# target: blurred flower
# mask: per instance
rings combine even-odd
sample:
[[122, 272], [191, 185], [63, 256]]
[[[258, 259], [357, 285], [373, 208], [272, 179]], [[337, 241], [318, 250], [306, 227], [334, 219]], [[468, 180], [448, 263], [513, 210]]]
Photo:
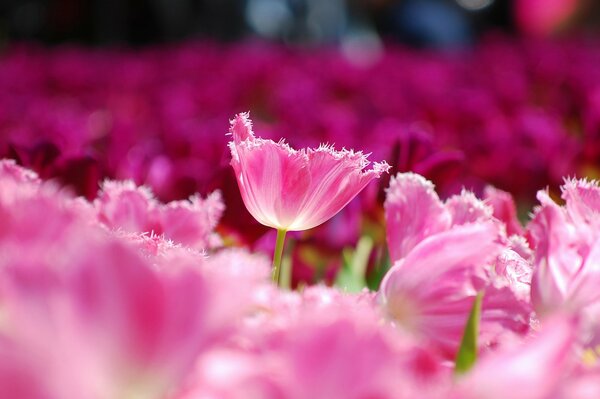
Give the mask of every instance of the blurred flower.
[[[241, 250], [226, 251], [210, 259], [193, 247], [197, 241], [190, 239], [187, 247], [167, 241], [155, 235], [130, 233], [121, 229], [109, 230], [99, 223], [93, 206], [82, 199], [75, 199], [10, 162], [0, 161], [0, 214], [3, 221], [0, 227], [0, 351], [0, 395], [7, 396], [17, 394], [24, 398], [110, 398], [133, 397], [162, 398], [174, 391], [202, 352], [228, 337], [238, 319], [246, 312], [251, 294], [249, 287], [260, 286], [266, 279], [268, 270], [263, 259], [253, 257]], [[145, 202], [113, 197], [120, 221], [130, 213], [122, 208], [130, 206], [133, 221], [145, 220], [154, 213], [152, 207], [134, 206]], [[145, 192], [129, 183], [113, 184], [112, 189], [106, 185], [107, 196], [121, 194], [135, 196]], [[187, 232], [189, 238], [212, 233], [202, 230]], [[238, 289], [233, 295], [230, 283]]]
[[517, 24], [522, 31], [528, 34], [544, 36], [553, 33], [562, 27], [573, 16], [580, 6], [581, 0], [516, 0], [514, 8], [515, 18]]
[[564, 207], [558, 205], [543, 191], [538, 192], [538, 198], [541, 203], [528, 227], [535, 253], [534, 270], [532, 281], [532, 301], [538, 313], [544, 314], [567, 310], [577, 312], [598, 301], [600, 294], [597, 289], [600, 274], [597, 266], [600, 260], [600, 188], [597, 182], [582, 180], [567, 180], [562, 189], [562, 196], [566, 203]]
[[[509, 397], [517, 399], [543, 399], [563, 396], [555, 396], [572, 363], [574, 350], [573, 339], [576, 333], [576, 323], [566, 318], [559, 318], [546, 322], [537, 336], [531, 337], [516, 347], [510, 348], [503, 348], [494, 353], [490, 353], [464, 378], [458, 382], [458, 386], [454, 397], [464, 399], [499, 399]], [[528, 387], [522, 389], [516, 387]]]
[[163, 234], [166, 238], [199, 250], [206, 250], [220, 245], [220, 238], [213, 232], [224, 209], [220, 193], [215, 191], [205, 199], [201, 199], [198, 195], [191, 196], [188, 200], [178, 201], [173, 201], [167, 204], [162, 204], [154, 198], [152, 191], [146, 187], [138, 187], [131, 181], [120, 182], [110, 181], [105, 181], [94, 204], [100, 222], [112, 229], [122, 229], [130, 232]]

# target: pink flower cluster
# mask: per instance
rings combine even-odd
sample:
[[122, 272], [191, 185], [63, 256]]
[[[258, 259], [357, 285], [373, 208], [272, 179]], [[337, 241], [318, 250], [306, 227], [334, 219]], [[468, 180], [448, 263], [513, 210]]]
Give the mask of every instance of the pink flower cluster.
[[[597, 176], [600, 151], [600, 73], [597, 67], [599, 52], [593, 41], [574, 39], [554, 43], [490, 37], [477, 48], [458, 56], [388, 47], [376, 63], [357, 66], [332, 49], [293, 50], [251, 42], [226, 46], [209, 43], [192, 43], [139, 50], [111, 49], [91, 50], [74, 47], [43, 49], [28, 45], [9, 47], [0, 57], [0, 154], [36, 171], [43, 179], [53, 178], [91, 200], [96, 196], [99, 183], [106, 179], [132, 180], [139, 185], [148, 185], [161, 201], [181, 200], [199, 192], [205, 195], [219, 188], [228, 206], [218, 228], [228, 242], [240, 242], [270, 251], [265, 230], [244, 210], [229, 163], [225, 133], [228, 120], [234, 112], [250, 110], [258, 122], [258, 129], [266, 138], [286, 137], [292, 147], [316, 147], [320, 142], [372, 152], [372, 159], [386, 159], [393, 166], [392, 173], [414, 171], [433, 181], [444, 199], [466, 186], [481, 196], [487, 182], [514, 194], [521, 212], [530, 208], [536, 187], [558, 187], [564, 175]], [[353, 245], [364, 231], [382, 225], [381, 210], [387, 178], [350, 204], [331, 223], [294, 237], [295, 283], [330, 279], [341, 263], [339, 255], [344, 248]], [[379, 229], [375, 252], [383, 246], [383, 231]]]
[[[513, 198], [498, 189], [487, 189], [487, 202], [466, 191], [442, 201], [428, 180], [411, 172], [392, 177], [385, 199], [386, 230], [393, 266], [377, 292], [348, 293], [320, 285], [293, 292], [277, 289], [270, 281], [268, 259], [245, 250], [222, 247], [214, 230], [224, 206], [219, 194], [162, 204], [148, 189], [129, 182], [105, 181], [95, 201], [73, 197], [68, 191], [5, 159], [0, 165], [0, 397], [27, 399], [165, 398], [178, 399], [211, 398], [441, 398], [591, 399], [600, 396], [600, 336], [598, 287], [600, 256], [600, 186], [595, 181], [567, 180], [562, 189], [563, 206], [555, 203], [544, 190], [538, 193], [539, 205], [524, 230], [514, 218]], [[457, 375], [453, 372], [455, 355], [476, 293], [483, 293], [477, 362], [469, 372]]]
[[[292, 147], [315, 147], [320, 143], [334, 144], [338, 147], [359, 148], [395, 166], [393, 172], [415, 171], [433, 181], [443, 197], [457, 193], [464, 184], [479, 194], [487, 182], [514, 194], [519, 201], [531, 201], [537, 187], [557, 187], [564, 175], [597, 175], [600, 152], [600, 78], [597, 42], [575, 39], [553, 43], [491, 37], [471, 51], [453, 55], [388, 46], [380, 59], [369, 65], [356, 65], [333, 49], [291, 49], [256, 43], [221, 45], [210, 43], [191, 43], [138, 50], [65, 47], [46, 49], [28, 45], [12, 45], [0, 57], [0, 156], [12, 158], [46, 178], [55, 177], [89, 199], [95, 198], [98, 183], [105, 179], [129, 179], [150, 186], [161, 200], [168, 201], [221, 189], [228, 206], [221, 227], [237, 235], [241, 241], [252, 243], [265, 232], [241, 209], [241, 203], [228, 162], [224, 127], [233, 113], [249, 110], [261, 123], [256, 127], [268, 138], [286, 137]], [[337, 223], [345, 225], [345, 237], [335, 237], [325, 227], [315, 233], [319, 242], [336, 251], [358, 237], [355, 220], [366, 214], [373, 220], [374, 199], [384, 200], [382, 189], [346, 210]]]

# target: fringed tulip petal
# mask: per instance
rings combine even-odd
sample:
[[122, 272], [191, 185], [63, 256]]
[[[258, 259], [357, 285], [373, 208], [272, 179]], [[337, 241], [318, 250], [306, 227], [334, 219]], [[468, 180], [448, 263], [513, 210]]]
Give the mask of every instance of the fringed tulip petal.
[[387, 193], [385, 204], [385, 211], [388, 246], [391, 260], [396, 261], [405, 257], [412, 248], [428, 236], [447, 230], [451, 224], [451, 217], [434, 190], [433, 184], [417, 174], [405, 173], [392, 177]]
[[294, 231], [305, 230], [318, 226], [336, 214], [362, 190], [369, 182], [388, 170], [389, 166], [385, 163], [375, 163], [372, 169], [364, 170], [369, 164], [367, 157], [360, 152], [354, 152], [349, 150], [335, 151], [330, 146], [321, 146], [316, 149], [295, 150], [282, 141], [276, 142], [255, 137], [248, 114], [239, 114], [231, 122], [230, 132], [234, 139], [229, 144], [232, 155], [231, 165], [234, 169], [244, 204], [253, 217], [262, 224], [279, 230]]
[[516, 235], [522, 235], [524, 231], [517, 217], [516, 205], [513, 198], [510, 193], [496, 188], [492, 186], [486, 186], [484, 190], [484, 196], [485, 202], [493, 208], [493, 216], [503, 222], [506, 226], [507, 233], [509, 236]]
[[445, 232], [434, 235], [422, 241], [402, 260], [396, 263], [386, 276], [380, 290], [380, 297], [384, 308], [388, 315], [409, 330], [436, 343], [440, 350], [450, 355], [457, 349], [466, 320], [478, 289], [484, 288], [478, 282], [484, 274], [485, 265], [497, 255], [501, 247], [497, 241], [499, 232], [491, 222], [457, 227]]

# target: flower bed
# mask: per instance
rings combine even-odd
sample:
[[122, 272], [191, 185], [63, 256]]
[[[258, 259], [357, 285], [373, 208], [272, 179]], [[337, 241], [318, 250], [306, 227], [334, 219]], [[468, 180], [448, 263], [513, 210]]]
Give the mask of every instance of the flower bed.
[[[549, 44], [492, 38], [463, 57], [391, 48], [376, 64], [358, 67], [331, 50], [300, 51], [249, 43], [226, 47], [203, 43], [136, 51], [13, 47], [0, 60], [0, 156], [13, 159], [0, 160], [0, 398], [129, 398], [596, 398], [600, 396], [600, 290], [600, 187], [596, 181], [562, 176], [597, 174], [600, 130], [600, 51], [583, 40]], [[524, 225], [517, 217], [532, 204], [536, 205]], [[257, 136], [247, 114], [232, 116], [250, 108]], [[264, 253], [275, 253], [273, 264]]]
[[415, 173], [398, 174], [392, 178], [385, 203], [388, 241], [393, 265], [377, 292], [365, 290], [354, 294], [320, 285], [292, 291], [277, 288], [271, 281], [269, 260], [241, 249], [222, 247], [213, 230], [223, 208], [219, 195], [163, 204], [156, 200], [149, 189], [126, 182], [105, 182], [94, 202], [69, 195], [54, 184], [41, 181], [36, 174], [5, 160], [0, 163], [0, 316], [0, 396], [24, 398], [205, 398], [306, 398], [311, 397], [406, 398], [594, 398], [600, 393], [598, 359], [598, 286], [600, 187], [592, 181], [567, 180], [562, 190], [565, 206], [556, 205], [544, 190], [537, 193], [540, 204], [522, 234], [507, 235], [507, 225], [515, 221], [494, 218], [494, 209], [467, 191], [442, 202], [430, 182]]

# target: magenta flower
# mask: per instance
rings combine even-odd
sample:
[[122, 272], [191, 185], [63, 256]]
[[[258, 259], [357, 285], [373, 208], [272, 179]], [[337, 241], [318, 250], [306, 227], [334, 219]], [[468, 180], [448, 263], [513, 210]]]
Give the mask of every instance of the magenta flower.
[[297, 231], [310, 229], [323, 223], [332, 217], [351, 201], [369, 182], [390, 169], [386, 162], [375, 163], [373, 169], [364, 171], [368, 164], [367, 155], [349, 150], [336, 151], [328, 145], [322, 145], [316, 149], [294, 150], [282, 140], [278, 142], [254, 137], [252, 126], [247, 113], [237, 115], [231, 122], [230, 132], [234, 138], [229, 144], [232, 156], [231, 164], [234, 170], [245, 206], [255, 219], [263, 225], [278, 229], [278, 235], [274, 263], [274, 280], [279, 280], [279, 263], [286, 231]]

